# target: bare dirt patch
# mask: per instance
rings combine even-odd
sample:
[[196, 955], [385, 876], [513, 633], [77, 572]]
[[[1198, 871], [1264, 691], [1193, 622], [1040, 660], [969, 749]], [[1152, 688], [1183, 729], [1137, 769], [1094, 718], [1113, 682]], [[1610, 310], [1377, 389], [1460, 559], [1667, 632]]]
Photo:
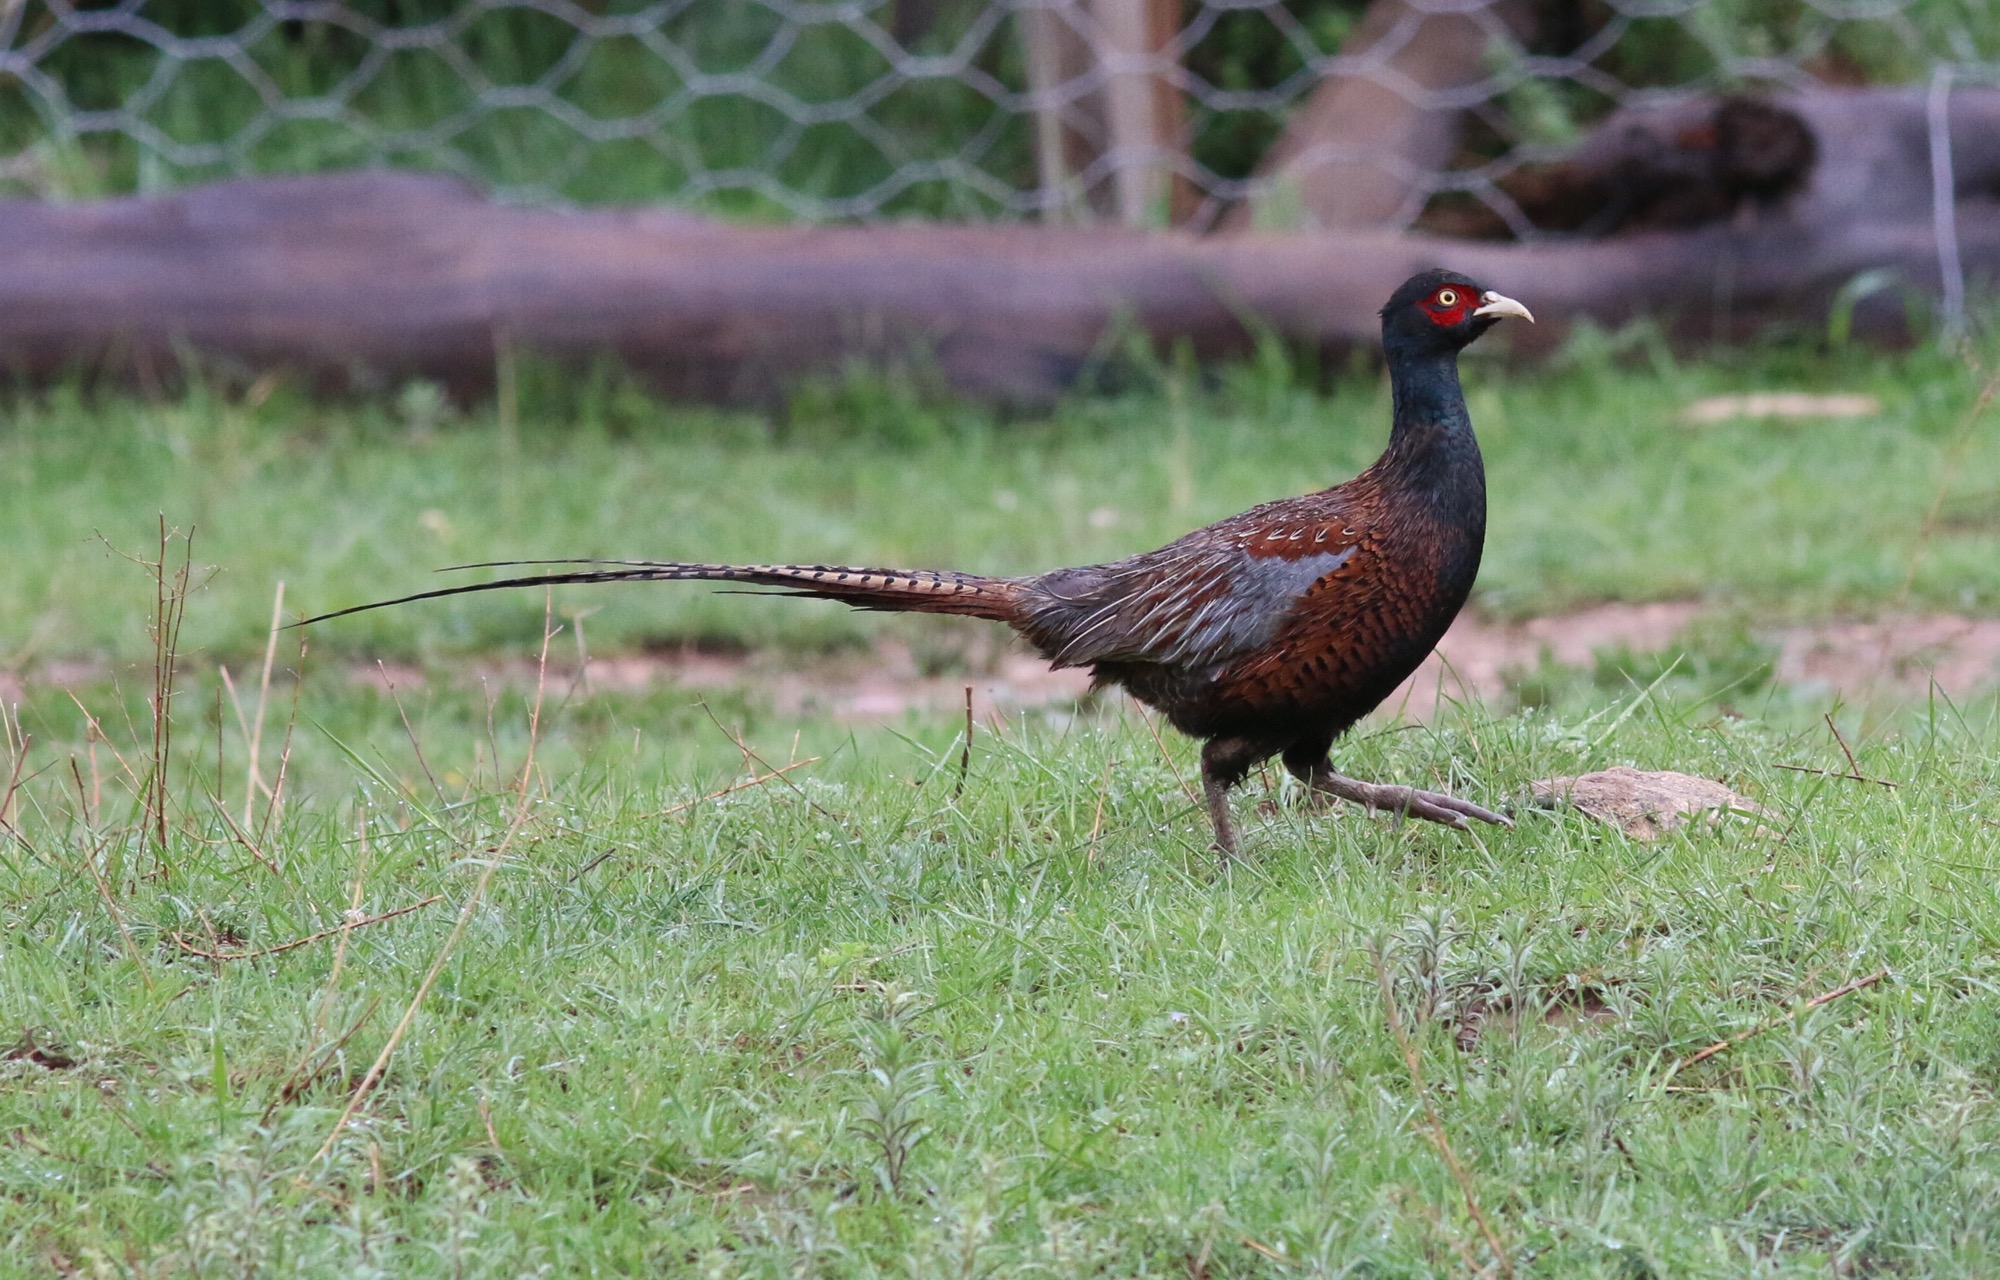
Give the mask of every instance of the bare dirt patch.
[[[637, 692], [669, 685], [692, 690], [752, 688], [784, 715], [825, 714], [857, 722], [890, 722], [913, 712], [936, 714], [961, 710], [970, 685], [976, 716], [1075, 704], [1090, 690], [1087, 672], [1057, 669], [987, 632], [969, 636], [959, 672], [925, 675], [916, 652], [900, 641], [886, 639], [864, 653], [798, 663], [773, 654], [720, 654], [695, 650], [591, 659], [582, 677], [587, 689]], [[1520, 674], [1546, 661], [1586, 668], [1605, 651], [1647, 653], [1667, 650], [1704, 612], [1693, 602], [1606, 605], [1516, 623], [1463, 614], [1425, 664], [1385, 704], [1383, 714], [1421, 722], [1453, 702], [1504, 702]], [[1910, 615], [1873, 622], [1838, 622], [1775, 629], [1760, 636], [1777, 647], [1776, 678], [1780, 683], [1850, 699], [1921, 696], [1934, 680], [1941, 691], [1958, 698], [2000, 686], [2000, 620], [1937, 615]], [[478, 663], [482, 676], [520, 679], [520, 662]], [[421, 684], [424, 674], [412, 668], [393, 675], [400, 688]], [[371, 667], [355, 671], [358, 679], [380, 680]], [[572, 663], [562, 679], [578, 678]]]
[[[1942, 614], [1910, 614], [1872, 621], [1839, 621], [1755, 630], [1756, 637], [1777, 647], [1774, 680], [1800, 693], [1857, 700], [1922, 697], [1932, 685], [1950, 697], [1960, 698], [2000, 688], [2000, 618], [1975, 618]], [[1428, 719], [1445, 702], [1504, 697], [1515, 676], [1547, 659], [1563, 665], [1588, 667], [1599, 653], [1622, 650], [1638, 654], [1668, 650], [1705, 612], [1693, 602], [1610, 604], [1514, 624], [1463, 614], [1430, 658], [1390, 702], [1411, 719]]]
[[[1053, 669], [1032, 653], [991, 643], [967, 650], [963, 674], [925, 675], [911, 647], [887, 638], [864, 652], [804, 659], [777, 653], [717, 653], [694, 648], [562, 662], [551, 656], [550, 685], [576, 684], [580, 692], [642, 693], [669, 686], [696, 692], [749, 689], [783, 716], [825, 715], [860, 723], [900, 720], [911, 712], [962, 712], [970, 686], [976, 715], [982, 719], [1023, 710], [1075, 704], [1088, 694], [1091, 682], [1087, 671]], [[359, 682], [403, 689], [422, 687], [426, 672], [413, 667], [371, 665], [354, 667], [349, 677]], [[467, 664], [466, 676], [515, 684], [534, 677], [532, 665], [515, 660], [484, 660]]]
[[[637, 693], [660, 688], [699, 690], [749, 689], [783, 715], [827, 715], [859, 723], [894, 721], [913, 713], [957, 713], [971, 686], [976, 716], [1073, 705], [1089, 693], [1087, 672], [1054, 669], [994, 633], [969, 628], [964, 648], [947, 663], [888, 637], [865, 652], [804, 660], [778, 653], [718, 653], [696, 649], [576, 660], [551, 656], [550, 681], [590, 691]], [[1777, 649], [1775, 679], [1800, 691], [1857, 700], [1922, 696], [1931, 686], [1956, 699], [2000, 688], [2000, 619], [1931, 614], [1781, 627], [1757, 632]], [[1421, 721], [1453, 702], [1505, 702], [1519, 674], [1547, 662], [1588, 667], [1602, 651], [1666, 651], [1704, 612], [1695, 602], [1606, 605], [1517, 623], [1464, 614], [1419, 671], [1386, 702], [1382, 715]], [[65, 660], [0, 673], [0, 701], [17, 702], [31, 688], [73, 687], [127, 674], [104, 664]], [[473, 660], [451, 669], [449, 678], [518, 683], [534, 680], [534, 664], [517, 658]], [[414, 690], [441, 673], [397, 664], [355, 663], [347, 677], [358, 682]]]
[[1468, 611], [1459, 617], [1436, 650], [1386, 704], [1410, 719], [1430, 719], [1445, 702], [1490, 701], [1506, 694], [1516, 673], [1536, 667], [1545, 657], [1562, 665], [1588, 667], [1600, 651], [1622, 648], [1636, 653], [1664, 650], [1703, 612], [1693, 601], [1640, 604], [1605, 604], [1569, 613], [1513, 623], [1497, 621]]

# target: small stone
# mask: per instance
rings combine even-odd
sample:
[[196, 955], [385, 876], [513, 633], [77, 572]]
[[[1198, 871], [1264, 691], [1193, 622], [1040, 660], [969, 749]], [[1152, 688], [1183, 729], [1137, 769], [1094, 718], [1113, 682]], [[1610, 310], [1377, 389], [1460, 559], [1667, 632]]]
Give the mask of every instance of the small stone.
[[[1757, 817], [1768, 812], [1761, 806], [1719, 782], [1672, 771], [1641, 771], [1624, 765], [1583, 775], [1535, 780], [1530, 786], [1536, 804], [1553, 809], [1567, 804], [1604, 823], [1617, 828], [1636, 841], [1651, 841], [1683, 825], [1689, 816], [1704, 815], [1712, 826], [1730, 815]], [[1760, 825], [1759, 834], [1771, 834]]]

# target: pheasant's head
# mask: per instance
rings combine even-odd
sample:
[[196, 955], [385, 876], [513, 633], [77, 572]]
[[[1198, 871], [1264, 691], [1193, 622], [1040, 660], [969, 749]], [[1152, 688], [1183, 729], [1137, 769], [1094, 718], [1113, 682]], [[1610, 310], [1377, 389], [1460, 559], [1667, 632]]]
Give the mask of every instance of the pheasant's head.
[[1400, 286], [1381, 310], [1385, 350], [1393, 354], [1455, 353], [1506, 316], [1534, 321], [1527, 307], [1459, 274], [1439, 269], [1420, 273]]

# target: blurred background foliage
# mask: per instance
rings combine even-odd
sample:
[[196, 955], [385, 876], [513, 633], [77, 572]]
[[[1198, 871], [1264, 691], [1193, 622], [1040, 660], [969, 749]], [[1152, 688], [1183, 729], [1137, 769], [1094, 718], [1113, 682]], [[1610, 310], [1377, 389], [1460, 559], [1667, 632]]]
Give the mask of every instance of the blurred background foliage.
[[[516, 199], [581, 202], [668, 201], [742, 218], [1005, 217], [1032, 211], [1037, 174], [1020, 10], [1000, 0], [643, 0], [506, 0], [361, 0], [332, 6], [229, 0], [149, 0], [97, 7], [31, 0], [0, 19], [0, 189], [67, 198], [154, 191], [226, 176], [387, 165], [459, 172]], [[1778, 84], [1917, 81], [1942, 62], [1974, 63], [2000, 52], [2000, 8], [1977, 0], [1733, 0], [1680, 4], [1547, 0], [1525, 45], [1495, 50], [1490, 92], [1473, 111], [1464, 162], [1478, 163], [1522, 145], [1561, 144], [1633, 92]], [[1361, 0], [1182, 0], [1178, 60], [1194, 182], [1211, 190], [1244, 181], [1362, 15]]]

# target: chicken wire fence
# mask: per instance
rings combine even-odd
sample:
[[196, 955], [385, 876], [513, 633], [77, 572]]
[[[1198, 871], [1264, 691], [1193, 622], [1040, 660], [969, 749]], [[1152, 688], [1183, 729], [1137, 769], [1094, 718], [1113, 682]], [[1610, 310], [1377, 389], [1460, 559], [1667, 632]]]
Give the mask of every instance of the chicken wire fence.
[[1233, 218], [1281, 225], [1313, 220], [1288, 182], [1305, 159], [1321, 162], [1318, 209], [1357, 222], [1404, 226], [1451, 200], [1494, 202], [1498, 178], [1561, 149], [1618, 105], [1689, 92], [1926, 80], [1942, 67], [1989, 69], [2000, 44], [2000, 8], [1985, 0], [1096, 0], [128, 0], [93, 7], [56, 0], [0, 0], [0, 189], [58, 197], [155, 191], [219, 177], [384, 166], [442, 170], [476, 179], [509, 200], [547, 202], [667, 201], [728, 216], [819, 221], [927, 216], [1217, 225]]

